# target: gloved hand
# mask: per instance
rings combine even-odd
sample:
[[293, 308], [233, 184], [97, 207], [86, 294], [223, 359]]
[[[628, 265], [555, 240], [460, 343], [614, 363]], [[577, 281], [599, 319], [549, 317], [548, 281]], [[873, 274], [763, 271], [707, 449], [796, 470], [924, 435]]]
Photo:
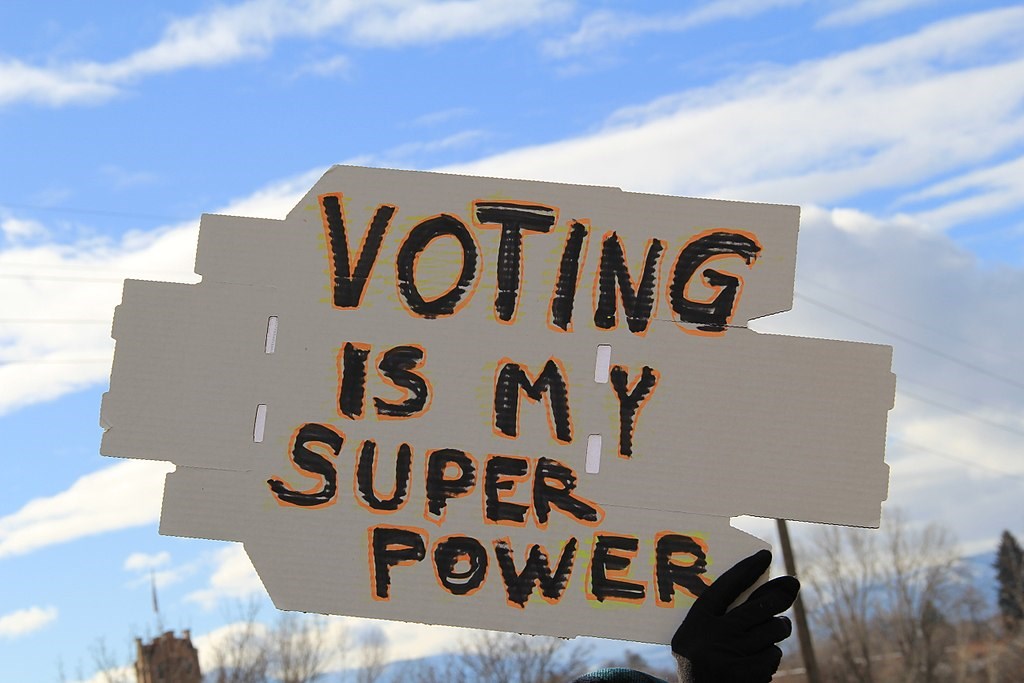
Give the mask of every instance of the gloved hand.
[[[783, 576], [769, 581], [754, 591], [745, 602], [730, 610], [729, 606], [765, 572], [771, 563], [771, 552], [762, 550], [738, 563], [715, 580], [694, 603], [671, 641], [673, 651], [680, 659], [680, 677], [686, 683], [761, 683], [771, 680], [781, 661], [782, 651], [776, 644], [791, 635], [792, 627], [788, 618], [777, 615], [789, 608], [795, 601], [800, 584], [795, 577]], [[688, 673], [690, 678], [682, 678]]]

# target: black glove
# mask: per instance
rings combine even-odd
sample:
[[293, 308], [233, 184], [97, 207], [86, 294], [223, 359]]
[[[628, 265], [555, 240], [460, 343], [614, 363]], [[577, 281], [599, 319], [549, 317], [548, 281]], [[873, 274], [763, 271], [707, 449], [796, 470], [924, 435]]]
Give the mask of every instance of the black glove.
[[[776, 616], [789, 608], [795, 601], [800, 584], [795, 577], [784, 576], [771, 580], [755, 590], [745, 602], [728, 611], [729, 606], [769, 568], [772, 556], [768, 550], [762, 550], [738, 563], [715, 580], [694, 603], [670, 642], [676, 655], [688, 661], [692, 683], [761, 683], [771, 680], [781, 661], [782, 651], [776, 644], [790, 635], [792, 627], [788, 617]], [[687, 662], [681, 662], [681, 669], [685, 670]]]

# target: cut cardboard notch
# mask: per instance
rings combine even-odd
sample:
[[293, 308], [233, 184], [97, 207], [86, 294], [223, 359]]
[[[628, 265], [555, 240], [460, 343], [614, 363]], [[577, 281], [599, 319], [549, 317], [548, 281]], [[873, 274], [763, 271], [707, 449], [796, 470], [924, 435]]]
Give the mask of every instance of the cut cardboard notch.
[[607, 384], [609, 379], [609, 375], [612, 349], [610, 345], [602, 344], [597, 346], [597, 351], [595, 367], [594, 380], [596, 383]]
[[278, 316], [270, 316], [268, 319], [265, 346], [265, 354], [271, 354], [275, 353], [278, 330]]
[[602, 436], [599, 434], [593, 434], [588, 436], [586, 452], [585, 467], [586, 474], [598, 474], [600, 471], [601, 451], [602, 445]]
[[266, 404], [258, 404], [256, 407], [253, 432], [253, 441], [256, 443], [262, 443], [264, 439], [266, 420], [267, 408]]

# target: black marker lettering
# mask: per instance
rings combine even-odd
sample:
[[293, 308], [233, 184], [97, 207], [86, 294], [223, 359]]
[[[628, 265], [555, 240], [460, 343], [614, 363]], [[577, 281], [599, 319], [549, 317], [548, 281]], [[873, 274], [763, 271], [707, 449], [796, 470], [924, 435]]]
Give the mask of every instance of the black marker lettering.
[[379, 372], [393, 384], [413, 394], [400, 403], [391, 403], [375, 397], [374, 404], [378, 415], [390, 417], [411, 417], [424, 410], [429, 398], [429, 385], [423, 376], [411, 371], [418, 367], [423, 360], [424, 354], [423, 349], [413, 346], [398, 346], [387, 350], [380, 359], [378, 366]]
[[[656, 543], [655, 560], [655, 576], [657, 588], [657, 603], [671, 607], [674, 603], [675, 586], [680, 586], [690, 597], [699, 597], [709, 584], [704, 575], [706, 571], [707, 563], [705, 548], [691, 537], [679, 534], [664, 534], [659, 536]], [[686, 564], [680, 564], [672, 561], [677, 554], [685, 554], [692, 560]]]
[[628, 269], [622, 244], [617, 234], [613, 231], [603, 240], [598, 281], [598, 300], [595, 308], [594, 323], [600, 329], [611, 329], [617, 326], [617, 308], [616, 283], [620, 294], [628, 328], [632, 333], [643, 333], [647, 329], [654, 307], [657, 283], [657, 265], [663, 249], [660, 239], [652, 239], [649, 243], [639, 284], [635, 289]]
[[[426, 481], [427, 515], [440, 523], [449, 499], [465, 495], [476, 485], [476, 468], [472, 457], [461, 450], [446, 448], [432, 451], [428, 455]], [[454, 477], [446, 477], [450, 464], [458, 468], [458, 474]]]
[[[590, 592], [599, 602], [608, 599], [637, 602], [646, 598], [646, 583], [609, 577], [608, 572], [619, 572], [627, 569], [638, 552], [639, 542], [637, 538], [607, 534], [597, 534], [590, 571]], [[616, 554], [620, 551], [625, 554]]]
[[[453, 536], [439, 542], [434, 549], [433, 558], [438, 580], [447, 591], [455, 595], [464, 595], [472, 593], [482, 585], [486, 577], [488, 562], [486, 549], [477, 539], [464, 536]], [[464, 559], [468, 565], [466, 569], [460, 571], [455, 568]]]
[[692, 301], [686, 297], [685, 290], [688, 283], [702, 264], [710, 259], [725, 255], [740, 256], [750, 267], [762, 249], [756, 241], [743, 234], [723, 231], [710, 233], [692, 241], [681, 251], [674, 267], [672, 279], [669, 289], [669, 302], [682, 323], [696, 324], [699, 331], [717, 333], [724, 331], [734, 311], [741, 280], [737, 277], [708, 268], [701, 273], [708, 285], [720, 290], [711, 302]]
[[317, 443], [327, 445], [336, 457], [339, 453], [344, 442], [344, 436], [327, 425], [309, 423], [302, 426], [296, 433], [291, 455], [295, 467], [301, 471], [309, 473], [322, 480], [322, 485], [319, 490], [303, 491], [293, 491], [283, 480], [272, 478], [267, 480], [269, 487], [279, 501], [292, 505], [306, 507], [323, 505], [333, 501], [337, 490], [337, 473], [335, 467], [326, 457], [307, 447], [307, 444]]
[[497, 289], [494, 305], [495, 313], [499, 320], [507, 322], [512, 320], [515, 315], [523, 267], [522, 258], [523, 231], [548, 233], [555, 222], [557, 217], [554, 209], [543, 206], [512, 203], [475, 201], [476, 220], [480, 225], [495, 224], [501, 225], [501, 233], [497, 263]]
[[658, 381], [658, 373], [648, 366], [643, 366], [640, 377], [635, 381], [633, 389], [629, 389], [628, 369], [617, 365], [611, 368], [609, 378], [619, 402], [620, 431], [619, 442], [619, 455], [626, 457], [632, 457], [632, 440], [640, 407], [650, 396]]
[[331, 276], [333, 288], [333, 307], [338, 308], [355, 308], [359, 306], [390, 221], [397, 207], [385, 205], [379, 206], [367, 230], [354, 271], [352, 269], [343, 211], [341, 193], [321, 195], [320, 200], [322, 221], [326, 232], [327, 243], [330, 254]]
[[338, 401], [340, 414], [351, 419], [358, 419], [362, 417], [367, 373], [366, 366], [370, 350], [369, 346], [357, 345], [349, 342], [345, 344], [341, 355], [339, 371], [341, 375]]
[[[446, 214], [427, 219], [413, 227], [399, 249], [396, 261], [396, 276], [399, 293], [411, 311], [424, 318], [431, 319], [452, 314], [477, 277], [478, 256], [476, 244], [466, 226], [456, 217]], [[429, 301], [422, 297], [415, 283], [416, 271], [416, 260], [433, 240], [444, 235], [454, 237], [459, 243], [463, 252], [463, 264], [458, 280], [449, 291]]]
[[570, 226], [564, 249], [561, 258], [553, 297], [551, 303], [551, 321], [553, 325], [565, 331], [571, 331], [571, 325], [581, 263], [580, 259], [588, 233], [587, 226], [574, 220]]
[[374, 485], [377, 457], [377, 446], [373, 440], [364, 440], [361, 446], [357, 461], [356, 474], [357, 488], [361, 497], [372, 510], [383, 511], [394, 511], [405, 505], [411, 477], [412, 452], [410, 445], [404, 443], [399, 446], [395, 466], [395, 483], [390, 498], [383, 499], [378, 496]]
[[565, 443], [572, 443], [571, 419], [569, 411], [568, 386], [557, 364], [553, 359], [549, 359], [535, 382], [531, 381], [525, 370], [518, 363], [506, 362], [499, 372], [495, 387], [494, 404], [494, 426], [501, 433], [514, 438], [518, 436], [520, 389], [533, 401], [540, 401], [544, 394], [548, 395], [555, 438]]
[[512, 549], [507, 539], [501, 539], [494, 542], [495, 552], [505, 585], [508, 602], [524, 608], [536, 584], [540, 585], [541, 593], [549, 602], [559, 601], [568, 583], [572, 570], [577, 548], [577, 539], [571, 536], [563, 547], [556, 567], [552, 571], [545, 549], [537, 544], [531, 546], [522, 573], [516, 570]]
[[529, 470], [529, 462], [526, 458], [510, 456], [492, 456], [486, 461], [484, 478], [485, 512], [486, 519], [498, 523], [524, 524], [530, 506], [501, 500], [499, 492], [514, 490], [517, 484], [515, 478], [525, 478]]
[[371, 529], [371, 552], [372, 588], [375, 599], [386, 600], [390, 599], [391, 567], [401, 565], [409, 565], [423, 560], [427, 554], [423, 535], [411, 529], [379, 526]]
[[571, 468], [556, 460], [540, 457], [537, 462], [533, 486], [533, 502], [538, 524], [543, 525], [547, 523], [552, 504], [582, 522], [597, 522], [601, 519], [598, 509], [589, 503], [572, 495], [577, 483], [577, 477]]

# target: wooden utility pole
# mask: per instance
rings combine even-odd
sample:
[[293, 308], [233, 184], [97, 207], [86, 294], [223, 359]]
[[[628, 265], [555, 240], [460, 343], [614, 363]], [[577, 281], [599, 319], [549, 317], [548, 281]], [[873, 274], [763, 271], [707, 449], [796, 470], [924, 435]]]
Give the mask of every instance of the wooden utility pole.
[[[801, 596], [798, 594], [793, 606], [796, 630], [806, 673], [806, 679], [808, 683], [822, 683], [814, 652], [812, 640]], [[777, 525], [786, 573], [793, 576], [797, 576], [797, 570], [785, 519], [777, 519]]]

